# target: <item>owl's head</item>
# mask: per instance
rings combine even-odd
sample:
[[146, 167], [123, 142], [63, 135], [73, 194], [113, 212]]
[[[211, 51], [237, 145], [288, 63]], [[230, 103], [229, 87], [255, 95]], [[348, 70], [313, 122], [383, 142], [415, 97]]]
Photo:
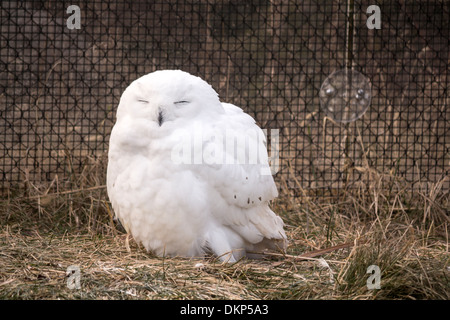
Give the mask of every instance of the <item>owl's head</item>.
[[209, 115], [213, 116], [224, 112], [217, 93], [209, 84], [200, 78], [180, 70], [161, 70], [145, 75], [131, 83], [122, 95], [119, 105], [117, 114], [117, 118], [127, 115], [136, 118], [154, 121], [159, 127], [163, 126], [166, 122], [173, 121], [180, 119], [187, 120], [197, 117], [201, 114], [202, 116]]

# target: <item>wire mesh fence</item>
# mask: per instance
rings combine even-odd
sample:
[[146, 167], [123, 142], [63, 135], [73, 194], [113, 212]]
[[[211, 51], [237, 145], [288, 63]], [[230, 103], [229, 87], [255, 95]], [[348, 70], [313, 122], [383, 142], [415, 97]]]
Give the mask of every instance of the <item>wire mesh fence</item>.
[[[0, 165], [1, 188], [6, 189], [24, 182], [36, 183], [53, 181], [57, 175], [60, 182], [69, 181], [74, 173], [80, 172], [88, 159], [105, 157], [120, 95], [130, 82], [147, 73], [160, 69], [181, 69], [201, 77], [214, 87], [223, 101], [238, 105], [253, 116], [263, 129], [279, 129], [279, 170], [275, 178], [288, 187], [312, 190], [335, 190], [367, 183], [370, 170], [391, 174], [410, 182], [412, 188], [426, 188], [450, 175], [450, 112], [449, 108], [450, 6], [449, 1], [377, 1], [377, 8], [370, 10], [371, 1], [329, 1], [315, 0], [293, 1], [269, 0], [234, 1], [195, 0], [167, 1], [1, 1], [0, 6]], [[359, 119], [347, 122], [336, 120], [320, 106], [320, 89], [326, 78], [341, 69], [357, 70], [369, 80], [371, 92], [370, 106]], [[450, 190], [450, 181], [446, 179], [442, 187]]]

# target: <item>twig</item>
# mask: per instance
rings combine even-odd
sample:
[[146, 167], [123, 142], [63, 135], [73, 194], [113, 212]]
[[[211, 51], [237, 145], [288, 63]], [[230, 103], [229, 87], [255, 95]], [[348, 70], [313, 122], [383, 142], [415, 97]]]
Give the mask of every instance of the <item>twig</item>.
[[[275, 253], [269, 252], [265, 253], [265, 255], [273, 256], [282, 257], [293, 259], [296, 261], [307, 260], [316, 260], [316, 257], [329, 253], [334, 251], [351, 247], [355, 245], [355, 243], [353, 242], [348, 242], [342, 244], [323, 249], [315, 250], [308, 252], [298, 256], [279, 253]], [[275, 266], [283, 263], [285, 262], [280, 262], [274, 265]], [[365, 241], [363, 241], [359, 243], [365, 243]]]
[[70, 190], [61, 192], [53, 193], [48, 194], [48, 193], [40, 195], [33, 196], [20, 198], [16, 198], [16, 199], [21, 200], [28, 200], [39, 199], [45, 197], [58, 196], [63, 195], [70, 194], [87, 191], [91, 191], [95, 190], [102, 189], [106, 188], [106, 185], [100, 185], [102, 186], [98, 186], [82, 189]]

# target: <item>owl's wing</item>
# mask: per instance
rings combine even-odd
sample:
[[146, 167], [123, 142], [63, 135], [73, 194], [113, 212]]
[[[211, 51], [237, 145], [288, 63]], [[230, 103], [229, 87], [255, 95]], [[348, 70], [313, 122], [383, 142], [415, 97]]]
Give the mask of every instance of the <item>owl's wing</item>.
[[267, 202], [278, 196], [277, 189], [273, 179], [269, 165], [266, 143], [266, 138], [263, 131], [257, 126], [253, 118], [244, 112], [238, 107], [231, 104], [227, 104], [223, 103], [226, 113], [223, 122], [219, 124], [218, 130], [222, 133], [224, 139], [219, 142], [215, 141], [215, 147], [221, 148], [224, 152], [223, 165], [211, 165], [209, 173], [219, 179], [214, 180], [216, 187], [227, 202], [231, 205], [247, 208]]
[[212, 128], [217, 136], [223, 135], [220, 139], [206, 141], [203, 146], [204, 156], [209, 152], [221, 155], [224, 163], [205, 163], [201, 166], [196, 167], [198, 174], [203, 176], [208, 182], [214, 194], [209, 195], [211, 199], [216, 199], [214, 214], [220, 222], [234, 230], [251, 243], [258, 243], [265, 238], [272, 239], [280, 239], [285, 238], [282, 220], [273, 213], [268, 206], [268, 202], [278, 196], [277, 189], [269, 167], [265, 136], [263, 132], [255, 123], [254, 119], [235, 106], [223, 103], [226, 113]]

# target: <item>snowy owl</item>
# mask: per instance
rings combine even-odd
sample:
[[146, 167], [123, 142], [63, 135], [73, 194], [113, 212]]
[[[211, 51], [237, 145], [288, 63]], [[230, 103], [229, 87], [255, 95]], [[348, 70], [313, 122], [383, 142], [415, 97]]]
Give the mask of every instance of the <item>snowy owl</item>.
[[200, 78], [179, 70], [162, 70], [145, 75], [130, 84], [121, 97], [117, 112], [117, 120], [111, 133], [108, 157], [107, 180], [107, 192], [116, 216], [129, 234], [149, 251], [160, 256], [200, 257], [206, 254], [214, 254], [223, 261], [234, 262], [243, 257], [256, 258], [265, 250], [285, 250], [287, 241], [282, 219], [269, 208], [269, 202], [279, 195], [269, 168], [265, 137], [262, 130], [256, 125], [254, 119], [237, 106], [220, 102], [218, 95], [210, 85]]

